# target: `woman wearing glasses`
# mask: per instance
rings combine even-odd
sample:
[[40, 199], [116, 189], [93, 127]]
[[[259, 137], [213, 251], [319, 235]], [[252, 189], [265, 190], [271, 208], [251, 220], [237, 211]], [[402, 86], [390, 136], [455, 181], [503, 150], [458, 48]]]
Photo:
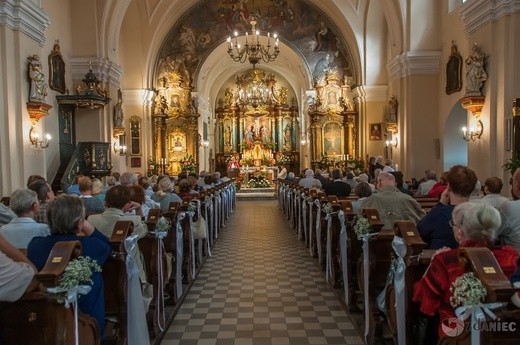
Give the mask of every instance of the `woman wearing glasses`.
[[[504, 273], [509, 278], [517, 268], [517, 261], [519, 256], [515, 249], [509, 246], [494, 246], [495, 233], [501, 223], [500, 213], [489, 204], [482, 202], [465, 202], [455, 207], [450, 224], [455, 239], [460, 247], [456, 249], [451, 249], [446, 247], [439, 249], [433, 257], [426, 272], [420, 281], [415, 284], [413, 300], [420, 303], [420, 311], [427, 316], [440, 316], [437, 320], [445, 321], [456, 316], [450, 302], [451, 293], [450, 288], [453, 282], [465, 272], [459, 262], [459, 248], [466, 247], [487, 247], [492, 251]], [[442, 330], [442, 322], [439, 322], [438, 332], [441, 337], [445, 335]]]

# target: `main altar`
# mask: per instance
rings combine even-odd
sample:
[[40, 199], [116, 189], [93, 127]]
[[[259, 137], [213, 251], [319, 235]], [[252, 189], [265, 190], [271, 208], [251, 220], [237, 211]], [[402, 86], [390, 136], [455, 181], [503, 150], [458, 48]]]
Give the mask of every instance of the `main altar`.
[[245, 74], [236, 76], [234, 83], [225, 88], [219, 96], [215, 112], [217, 120], [215, 125], [216, 151], [216, 171], [225, 172], [228, 168], [228, 163], [232, 158], [239, 163], [243, 170], [249, 177], [252, 172], [266, 170], [272, 182], [277, 176], [277, 165], [286, 165], [289, 171], [299, 171], [299, 148], [296, 141], [299, 137], [298, 108], [295, 97], [283, 83], [278, 86], [276, 76], [259, 69], [252, 69]]

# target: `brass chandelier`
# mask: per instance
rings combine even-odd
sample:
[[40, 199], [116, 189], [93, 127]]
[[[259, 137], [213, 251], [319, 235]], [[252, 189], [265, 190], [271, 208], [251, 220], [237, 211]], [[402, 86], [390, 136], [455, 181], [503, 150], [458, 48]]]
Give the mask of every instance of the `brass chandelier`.
[[251, 16], [250, 23], [252, 30], [252, 36], [250, 39], [248, 32], [245, 33], [245, 45], [240, 45], [238, 38], [238, 32], [234, 31], [234, 37], [229, 36], [227, 39], [228, 45], [228, 49], [227, 51], [230, 57], [236, 62], [244, 63], [247, 59], [253, 66], [255, 69], [255, 65], [261, 61], [268, 62], [274, 61], [280, 53], [279, 46], [279, 41], [277, 34], [273, 34], [274, 46], [271, 46], [271, 37], [270, 33], [267, 33], [267, 45], [262, 44], [260, 38], [261, 37], [260, 33], [256, 28], [257, 21], [254, 16]]

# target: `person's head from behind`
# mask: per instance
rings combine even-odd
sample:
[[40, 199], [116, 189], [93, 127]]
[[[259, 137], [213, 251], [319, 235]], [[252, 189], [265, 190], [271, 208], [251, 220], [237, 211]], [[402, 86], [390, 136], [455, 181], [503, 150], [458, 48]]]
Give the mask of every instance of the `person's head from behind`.
[[502, 180], [498, 177], [490, 177], [485, 181], [484, 186], [484, 190], [485, 194], [500, 194], [502, 190], [503, 186], [503, 184]]
[[79, 178], [78, 179], [78, 184], [79, 190], [81, 194], [91, 194], [93, 185], [92, 180], [87, 176], [83, 176]]
[[396, 183], [396, 187], [401, 188], [403, 187], [404, 182], [403, 175], [401, 171], [392, 171], [394, 172], [390, 172], [395, 178]]
[[137, 184], [138, 180], [137, 174], [129, 172], [126, 172], [122, 174], [119, 180], [121, 185], [127, 186], [131, 186], [135, 184]]
[[359, 182], [354, 189], [355, 194], [360, 198], [372, 196], [372, 189], [368, 183], [366, 182]]
[[433, 170], [426, 170], [425, 173], [425, 180], [436, 180], [436, 172]]
[[289, 180], [293, 180], [295, 179], [295, 175], [294, 172], [289, 172], [286, 179]]
[[145, 192], [142, 186], [138, 185], [135, 185], [127, 188], [129, 188], [130, 197], [130, 201], [133, 201], [142, 204], [145, 202]]
[[29, 189], [35, 191], [37, 195], [40, 202], [45, 202], [54, 200], [55, 196], [53, 191], [49, 184], [44, 180], [37, 180], [35, 181], [29, 185]]
[[474, 171], [466, 166], [460, 165], [456, 165], [451, 167], [447, 175], [448, 191], [462, 197], [469, 197], [474, 190], [478, 179]]
[[447, 185], [448, 182], [447, 181], [448, 171], [443, 171], [441, 175], [438, 182], [442, 184], [443, 185]]
[[213, 181], [212, 175], [208, 175], [210, 174], [204, 176], [204, 183], [207, 185], [212, 185]]
[[114, 186], [117, 185], [117, 179], [113, 176], [108, 176], [106, 179], [106, 183], [109, 189], [110, 188]]
[[52, 234], [65, 235], [75, 234], [81, 226], [80, 224], [85, 218], [85, 213], [82, 199], [69, 195], [59, 195], [49, 206], [47, 213], [49, 225]]
[[307, 169], [304, 174], [305, 178], [309, 178], [314, 176], [314, 171], [311, 169]]
[[93, 178], [92, 181], [92, 195], [100, 195], [103, 189], [103, 185], [100, 179], [96, 178]]
[[192, 175], [189, 175], [187, 179], [188, 180], [190, 184], [190, 188], [192, 189], [195, 188], [196, 184], [197, 184], [198, 178]]
[[158, 185], [160, 190], [161, 190], [164, 192], [171, 192], [174, 188], [174, 184], [170, 178], [171, 177], [165, 176], [159, 181]]
[[376, 180], [376, 189], [381, 190], [388, 187], [395, 187], [396, 185], [396, 181], [394, 175], [391, 174], [386, 172], [380, 172]]
[[342, 173], [340, 169], [333, 169], [331, 174], [333, 179], [336, 180], [341, 179], [342, 177]]
[[355, 179], [354, 178], [354, 174], [351, 172], [347, 172], [345, 176], [346, 176], [346, 179], [351, 180]]
[[486, 241], [491, 242], [494, 240], [496, 231], [501, 225], [501, 218], [499, 212], [492, 206], [488, 203], [482, 202], [465, 202], [456, 206], [453, 211], [451, 224], [454, 232], [455, 239], [460, 243], [468, 240], [479, 241]]
[[26, 216], [34, 216], [39, 210], [39, 205], [38, 198], [36, 192], [31, 189], [16, 189], [12, 194], [10, 198], [10, 207], [13, 212], [19, 217]]
[[142, 187], [142, 188], [146, 190], [147, 189], [151, 186], [150, 185], [148, 177], [143, 176], [138, 179], [138, 185]]
[[376, 159], [376, 164], [378, 164], [383, 165], [384, 159], [382, 156], [377, 156]]
[[122, 210], [130, 201], [130, 192], [128, 187], [122, 185], [118, 185], [109, 189], [106, 194], [105, 199], [105, 204], [107, 208], [114, 208]]
[[45, 181], [45, 178], [43, 176], [39, 175], [30, 175], [28, 178], [26, 187], [27, 186], [28, 188], [32, 183], [36, 181], [41, 180]]
[[184, 179], [179, 182], [179, 192], [182, 193], [189, 193], [191, 189], [191, 185], [188, 179]]

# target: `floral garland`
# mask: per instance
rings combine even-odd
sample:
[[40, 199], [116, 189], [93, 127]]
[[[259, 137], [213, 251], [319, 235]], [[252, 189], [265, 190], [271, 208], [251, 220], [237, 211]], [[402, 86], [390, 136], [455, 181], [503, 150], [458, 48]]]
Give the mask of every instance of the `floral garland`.
[[354, 226], [354, 230], [358, 238], [362, 238], [364, 235], [369, 234], [372, 230], [372, 228], [367, 218], [360, 217], [362, 218], [358, 218], [356, 223]]
[[[67, 291], [72, 288], [82, 285], [93, 285], [92, 277], [93, 273], [102, 271], [101, 268], [96, 261], [89, 257], [81, 256], [71, 261], [70, 261], [65, 269], [63, 274], [60, 278], [57, 288], [63, 291]], [[65, 296], [58, 297], [58, 302], [63, 303], [65, 300]]]
[[280, 164], [289, 164], [291, 163], [291, 159], [290, 156], [283, 154], [285, 155], [282, 155], [280, 159], [279, 159], [277, 163]]
[[322, 206], [322, 211], [326, 213], [326, 214], [330, 214], [333, 213], [333, 207], [331, 203], [324, 203]]
[[270, 184], [268, 180], [264, 175], [259, 174], [251, 177], [247, 184], [248, 189], [249, 188], [265, 188], [270, 187]]
[[450, 288], [452, 295], [450, 298], [450, 303], [454, 308], [460, 306], [475, 306], [481, 304], [484, 300], [487, 294], [487, 291], [480, 280], [477, 278], [473, 272], [469, 272], [463, 274], [455, 280]]

